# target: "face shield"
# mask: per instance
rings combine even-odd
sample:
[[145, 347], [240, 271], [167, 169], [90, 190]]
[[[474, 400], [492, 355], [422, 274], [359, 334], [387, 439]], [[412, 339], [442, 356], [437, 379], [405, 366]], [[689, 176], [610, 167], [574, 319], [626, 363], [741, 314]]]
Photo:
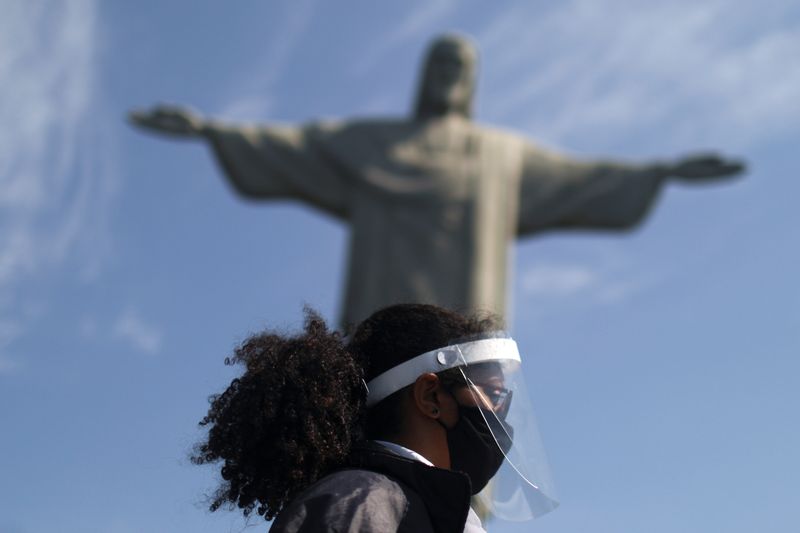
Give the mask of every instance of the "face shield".
[[480, 508], [496, 518], [512, 521], [525, 521], [542, 515], [554, 509], [557, 505], [547, 463], [521, 367], [521, 361], [516, 342], [509, 338], [499, 336], [452, 345], [427, 352], [391, 369], [370, 381], [367, 405], [373, 405], [390, 394], [414, 382], [419, 375], [431, 372], [439, 374], [443, 384], [463, 407], [477, 407], [486, 426], [482, 429], [504, 459], [496, 473], [482, 491], [475, 496]]

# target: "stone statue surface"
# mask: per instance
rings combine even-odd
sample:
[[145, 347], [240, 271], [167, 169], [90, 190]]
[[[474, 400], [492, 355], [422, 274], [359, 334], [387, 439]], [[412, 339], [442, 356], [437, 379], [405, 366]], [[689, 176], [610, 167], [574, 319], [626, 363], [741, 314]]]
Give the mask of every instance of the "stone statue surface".
[[379, 307], [399, 302], [434, 303], [452, 308], [489, 310], [504, 315], [506, 311], [509, 245], [514, 239], [560, 228], [623, 229], [636, 225], [645, 216], [664, 183], [669, 180], [702, 181], [729, 177], [744, 170], [743, 164], [712, 154], [685, 158], [676, 162], [632, 163], [578, 160], [547, 150], [518, 135], [471, 121], [477, 62], [476, 51], [466, 38], [446, 34], [433, 42], [424, 65], [414, 115], [408, 119], [317, 122], [296, 126], [286, 125], [240, 126], [209, 120], [189, 110], [173, 106], [158, 106], [150, 110], [130, 112], [132, 123], [160, 133], [207, 140], [233, 186], [245, 196], [255, 198], [286, 198], [302, 201], [349, 225], [351, 231], [347, 284], [340, 320], [344, 324], [355, 324]]

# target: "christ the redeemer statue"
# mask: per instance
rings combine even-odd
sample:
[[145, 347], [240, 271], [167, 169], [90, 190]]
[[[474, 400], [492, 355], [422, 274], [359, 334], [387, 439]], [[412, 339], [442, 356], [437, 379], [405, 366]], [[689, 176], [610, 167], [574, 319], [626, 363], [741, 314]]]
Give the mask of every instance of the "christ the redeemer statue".
[[273, 125], [246, 127], [207, 120], [185, 109], [168, 106], [130, 113], [134, 124], [168, 135], [207, 139], [233, 186], [247, 198], [295, 198], [347, 223], [351, 230], [347, 286], [341, 317], [342, 324], [355, 324], [376, 309], [397, 302], [432, 303], [458, 309], [481, 309], [506, 314], [509, 243], [515, 239], [558, 228], [630, 229], [644, 217], [664, 182], [670, 178], [694, 182], [739, 173], [744, 165], [713, 155], [689, 158], [673, 163], [631, 164], [608, 161], [579, 161], [548, 151], [515, 134], [477, 124], [471, 120], [477, 58], [474, 47], [464, 38], [448, 35], [438, 38], [430, 48], [422, 75], [414, 116], [408, 119], [347, 121], [289, 126]]

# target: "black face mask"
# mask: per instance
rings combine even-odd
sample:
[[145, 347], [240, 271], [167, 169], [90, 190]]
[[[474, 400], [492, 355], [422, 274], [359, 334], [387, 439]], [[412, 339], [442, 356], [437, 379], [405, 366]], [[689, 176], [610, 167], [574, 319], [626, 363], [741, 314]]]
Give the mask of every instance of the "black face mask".
[[442, 424], [446, 431], [450, 456], [451, 470], [464, 472], [469, 476], [472, 487], [472, 495], [480, 492], [497, 472], [512, 444], [513, 434], [513, 427], [503, 421], [498, 420], [492, 411], [473, 406], [459, 405], [459, 420], [451, 430]]

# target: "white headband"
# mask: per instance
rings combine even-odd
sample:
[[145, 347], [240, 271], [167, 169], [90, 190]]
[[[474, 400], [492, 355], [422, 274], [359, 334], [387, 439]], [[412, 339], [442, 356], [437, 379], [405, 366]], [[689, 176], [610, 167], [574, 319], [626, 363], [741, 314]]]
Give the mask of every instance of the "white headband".
[[372, 406], [395, 392], [414, 382], [421, 375], [427, 373], [437, 373], [452, 368], [469, 364], [497, 360], [508, 360], [521, 361], [516, 342], [510, 338], [490, 338], [458, 344], [436, 349], [422, 354], [400, 364], [382, 373], [367, 383], [368, 395], [366, 405]]

